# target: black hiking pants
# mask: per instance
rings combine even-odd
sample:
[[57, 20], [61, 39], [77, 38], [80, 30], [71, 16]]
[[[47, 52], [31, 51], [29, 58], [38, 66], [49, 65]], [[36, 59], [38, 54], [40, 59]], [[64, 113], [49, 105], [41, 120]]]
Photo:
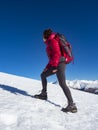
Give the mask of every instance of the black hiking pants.
[[72, 98], [71, 93], [67, 85], [66, 84], [66, 79], [65, 74], [66, 64], [63, 62], [59, 64], [57, 68], [58, 71], [55, 73], [51, 72], [54, 70], [51, 68], [46, 71], [47, 72], [42, 72], [41, 74], [42, 86], [42, 90], [43, 94], [45, 92], [47, 92], [47, 78], [46, 80], [47, 77], [52, 75], [55, 74], [56, 74], [59, 82], [59, 84], [61, 87], [64, 93], [67, 98], [68, 102], [69, 105], [73, 103], [73, 99]]

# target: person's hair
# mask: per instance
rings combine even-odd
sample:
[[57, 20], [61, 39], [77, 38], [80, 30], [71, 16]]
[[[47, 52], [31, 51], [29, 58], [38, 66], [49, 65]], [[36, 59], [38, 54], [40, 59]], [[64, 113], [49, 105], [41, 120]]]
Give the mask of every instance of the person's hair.
[[47, 29], [43, 31], [43, 37], [46, 39], [48, 39], [50, 35], [51, 35], [53, 31], [51, 29]]

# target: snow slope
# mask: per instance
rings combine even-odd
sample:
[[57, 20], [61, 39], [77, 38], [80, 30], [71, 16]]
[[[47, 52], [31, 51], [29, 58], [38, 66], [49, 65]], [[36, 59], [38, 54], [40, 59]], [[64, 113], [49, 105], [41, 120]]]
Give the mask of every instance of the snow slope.
[[60, 110], [64, 105], [66, 106], [67, 104], [66, 99], [59, 85], [55, 85], [51, 83], [48, 84], [48, 101], [45, 101], [37, 99], [32, 98], [31, 96], [37, 93], [39, 93], [39, 90], [41, 90], [41, 82], [39, 81], [23, 77], [2, 73], [0, 73], [0, 130], [98, 130], [98, 95], [87, 93], [73, 89], [71, 89], [72, 94], [78, 108], [78, 113], [64, 113]]

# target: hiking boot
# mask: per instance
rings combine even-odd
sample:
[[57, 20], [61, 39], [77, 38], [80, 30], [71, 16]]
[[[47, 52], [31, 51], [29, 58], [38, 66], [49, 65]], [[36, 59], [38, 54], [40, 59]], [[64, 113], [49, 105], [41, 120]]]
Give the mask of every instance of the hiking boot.
[[72, 105], [68, 105], [66, 108], [62, 108], [61, 111], [65, 112], [69, 112], [76, 113], [77, 112], [77, 108], [74, 102]]
[[42, 93], [34, 95], [34, 98], [45, 100], [47, 100], [47, 93], [45, 92], [46, 93]]

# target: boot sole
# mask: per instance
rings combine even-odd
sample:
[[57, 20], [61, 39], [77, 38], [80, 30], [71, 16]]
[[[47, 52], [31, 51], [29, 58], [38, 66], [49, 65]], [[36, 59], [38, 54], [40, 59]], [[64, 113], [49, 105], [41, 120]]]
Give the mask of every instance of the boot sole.
[[42, 100], [47, 100], [47, 98], [41, 98], [37, 96], [33, 96], [34, 98]]
[[60, 110], [66, 113], [68, 112], [75, 113], [78, 111], [76, 110], [69, 110], [71, 111], [64, 110], [66, 111], [62, 110]]

